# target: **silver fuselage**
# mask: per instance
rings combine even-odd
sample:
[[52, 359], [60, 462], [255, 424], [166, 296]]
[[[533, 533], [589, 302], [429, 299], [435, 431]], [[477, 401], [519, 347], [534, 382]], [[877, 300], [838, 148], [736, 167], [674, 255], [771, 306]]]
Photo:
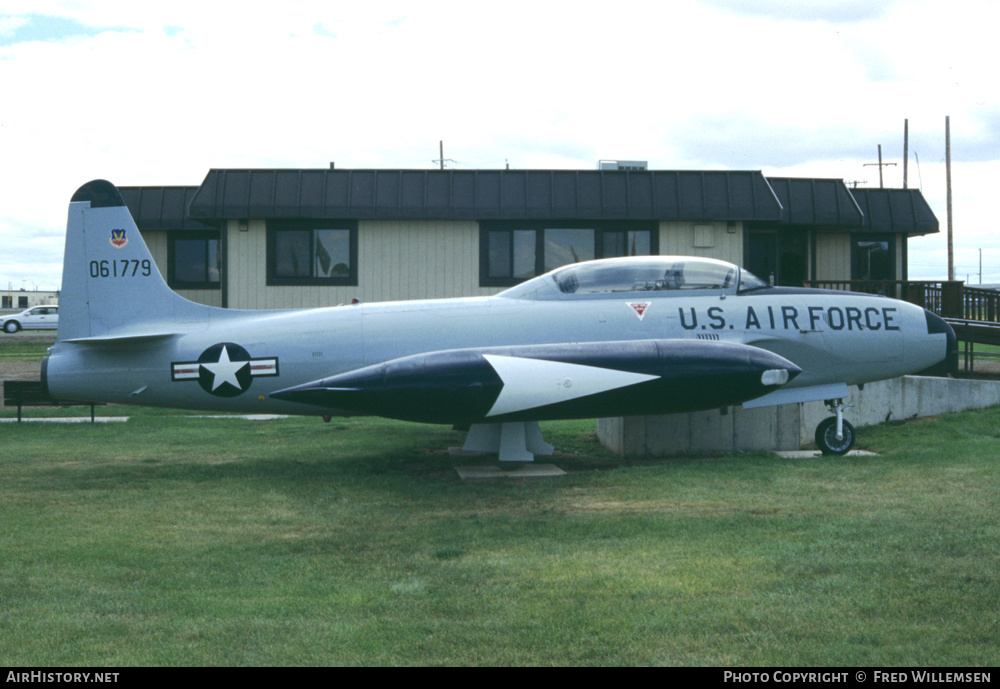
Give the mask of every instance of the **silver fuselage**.
[[[858, 384], [920, 371], [944, 359], [946, 336], [928, 332], [925, 311], [915, 305], [882, 297], [848, 293], [811, 292], [778, 295], [767, 289], [753, 293], [694, 296], [683, 294], [566, 295], [562, 298], [515, 298], [504, 296], [357, 305], [281, 312], [220, 312], [224, 317], [189, 323], [143, 323], [143, 332], [174, 331], [176, 335], [118, 346], [58, 341], [51, 350], [46, 372], [50, 394], [60, 399], [258, 413], [320, 414], [314, 407], [268, 398], [271, 392], [381, 362], [431, 351], [507, 345], [671, 339], [713, 340], [753, 345], [780, 354], [804, 370], [788, 387], [805, 387], [837, 382]], [[255, 378], [244, 393], [228, 398], [208, 394], [190, 380], [175, 380], [172, 371], [177, 362], [195, 362], [204, 351], [219, 343], [239, 343], [255, 361], [276, 359], [277, 375]], [[645, 304], [641, 319], [634, 305]]]

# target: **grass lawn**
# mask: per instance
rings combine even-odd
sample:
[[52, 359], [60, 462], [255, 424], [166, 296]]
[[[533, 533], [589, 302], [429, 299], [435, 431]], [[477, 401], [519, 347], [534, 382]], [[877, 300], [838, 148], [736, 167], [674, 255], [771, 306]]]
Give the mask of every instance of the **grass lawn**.
[[7, 361], [25, 361], [40, 362], [47, 353], [47, 349], [53, 344], [55, 337], [54, 331], [46, 331], [36, 334], [15, 336], [0, 334], [0, 362]]
[[188, 418], [179, 413], [118, 407], [103, 412], [131, 416], [126, 424], [1, 424], [0, 442], [0, 666], [257, 665], [996, 665], [1000, 643], [1000, 474], [997, 463], [1000, 411], [995, 409], [860, 430], [858, 443], [879, 456], [790, 460], [760, 453], [681, 460], [620, 460], [595, 444], [592, 421], [542, 424], [547, 440], [576, 456], [556, 459], [570, 474], [559, 479], [462, 484], [445, 449], [461, 443], [461, 434], [439, 427], [375, 420], [286, 419], [266, 422]]

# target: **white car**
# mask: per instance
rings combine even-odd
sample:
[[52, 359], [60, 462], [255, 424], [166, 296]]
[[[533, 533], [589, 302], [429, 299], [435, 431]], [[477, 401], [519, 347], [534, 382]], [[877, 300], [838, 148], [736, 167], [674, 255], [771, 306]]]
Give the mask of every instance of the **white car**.
[[7, 333], [15, 333], [21, 329], [56, 329], [58, 325], [58, 305], [45, 305], [30, 308], [20, 313], [7, 316], [0, 316], [0, 329]]

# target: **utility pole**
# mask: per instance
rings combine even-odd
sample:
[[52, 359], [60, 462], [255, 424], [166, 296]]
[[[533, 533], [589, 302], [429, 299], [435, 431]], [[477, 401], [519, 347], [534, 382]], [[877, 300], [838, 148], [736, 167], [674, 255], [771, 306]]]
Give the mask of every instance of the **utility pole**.
[[880, 184], [880, 189], [884, 189], [883, 177], [883, 173], [882, 166], [883, 168], [882, 155], [882, 149], [880, 143], [878, 146], [878, 161]]
[[439, 162], [439, 169], [443, 171], [445, 168], [445, 162], [450, 162], [455, 163], [456, 161], [449, 159], [444, 159], [443, 154], [443, 140], [439, 140], [439, 158], [431, 161], [432, 162]]
[[948, 277], [949, 281], [955, 281], [954, 262], [953, 233], [952, 194], [951, 167], [950, 126], [950, 116], [946, 116], [946, 178], [947, 212], [947, 240], [948, 262]]
[[903, 176], [903, 188], [907, 190], [908, 186], [908, 119], [904, 119], [904, 153]]
[[888, 166], [895, 166], [895, 163], [882, 163], [882, 148], [880, 144], [878, 146], [878, 157], [879, 163], [865, 164], [862, 166], [878, 166], [879, 170], [880, 185], [879, 187], [880, 189], [884, 188], [882, 168]]

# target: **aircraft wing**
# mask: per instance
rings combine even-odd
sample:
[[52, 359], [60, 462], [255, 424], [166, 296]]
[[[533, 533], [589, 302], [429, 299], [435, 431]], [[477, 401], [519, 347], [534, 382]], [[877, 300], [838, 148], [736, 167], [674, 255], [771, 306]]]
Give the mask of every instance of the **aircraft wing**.
[[844, 399], [849, 396], [847, 383], [837, 383], [796, 388], [784, 388], [776, 390], [763, 396], [744, 402], [743, 407], [747, 409], [769, 406], [816, 401]]

